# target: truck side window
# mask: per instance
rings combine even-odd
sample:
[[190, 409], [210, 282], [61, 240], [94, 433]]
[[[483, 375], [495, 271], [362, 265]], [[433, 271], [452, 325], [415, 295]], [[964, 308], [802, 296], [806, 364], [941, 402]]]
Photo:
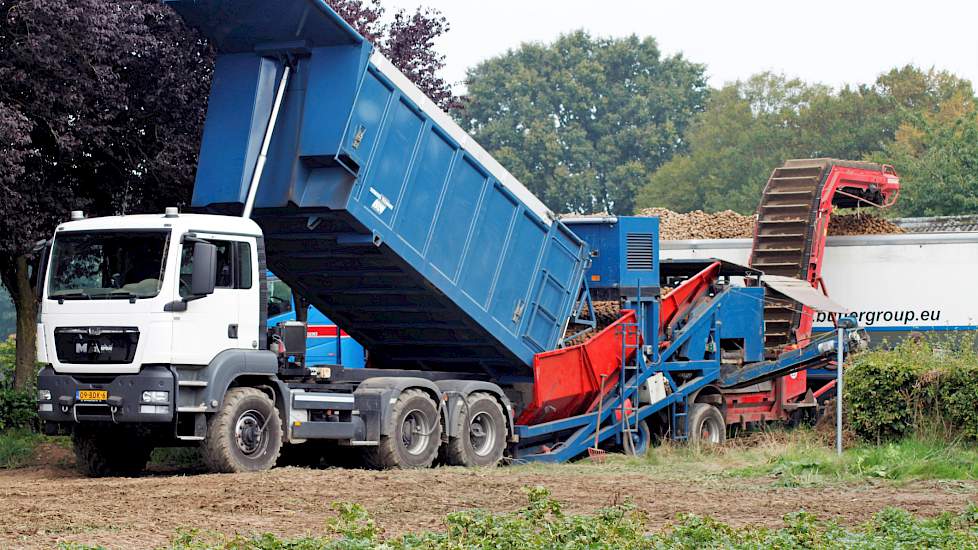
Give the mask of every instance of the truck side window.
[[216, 265], [217, 269], [216, 288], [234, 288], [233, 277], [232, 247], [230, 242], [224, 241], [211, 241], [217, 248], [217, 261]]
[[292, 291], [285, 283], [280, 280], [271, 279], [268, 283], [269, 289], [268, 316], [272, 317], [291, 312], [293, 308]]
[[235, 243], [237, 250], [237, 264], [238, 282], [235, 288], [244, 289], [248, 289], [252, 288], [252, 259], [250, 243], [244, 242]]
[[[232, 259], [234, 247], [232, 242], [226, 241], [208, 240], [217, 247], [216, 288], [235, 288], [234, 281], [234, 263]], [[193, 252], [194, 248], [192, 244], [185, 244], [182, 251], [180, 274], [180, 295], [183, 299], [189, 296], [191, 280], [193, 271]], [[251, 287], [249, 279], [248, 284], [247, 288]], [[248, 263], [250, 264], [250, 248]], [[248, 272], [250, 280], [250, 268]]]

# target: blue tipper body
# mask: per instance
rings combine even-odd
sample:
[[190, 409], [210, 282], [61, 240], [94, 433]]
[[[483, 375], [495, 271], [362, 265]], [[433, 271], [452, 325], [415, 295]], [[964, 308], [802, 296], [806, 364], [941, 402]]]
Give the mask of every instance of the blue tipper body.
[[367, 347], [374, 367], [485, 372], [496, 377], [528, 377], [534, 354], [554, 348], [561, 338], [589, 260], [583, 242], [321, 0], [166, 0], [217, 47], [218, 54], [193, 201], [197, 209], [239, 214], [245, 202], [280, 80], [287, 64], [292, 72], [261, 178], [253, 216], [265, 232], [269, 268]]

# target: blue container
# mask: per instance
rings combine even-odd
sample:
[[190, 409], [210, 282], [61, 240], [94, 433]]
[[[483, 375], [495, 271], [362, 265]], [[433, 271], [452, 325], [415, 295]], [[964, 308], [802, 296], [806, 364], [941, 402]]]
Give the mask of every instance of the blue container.
[[659, 255], [659, 219], [654, 217], [583, 217], [566, 219], [565, 223], [577, 235], [586, 241], [592, 262], [587, 274], [588, 285], [593, 290], [612, 290], [601, 299], [616, 299], [620, 296], [637, 296], [640, 290], [645, 296], [658, 295], [660, 286]]
[[293, 72], [260, 183], [254, 216], [265, 232], [269, 268], [370, 350], [372, 363], [379, 367], [487, 372], [495, 377], [528, 377], [534, 354], [554, 348], [562, 336], [588, 261], [583, 242], [415, 86], [319, 0], [173, 0], [169, 3], [219, 48], [194, 197], [196, 208], [235, 212], [245, 200], [276, 89], [284, 69], [283, 56], [289, 57]]

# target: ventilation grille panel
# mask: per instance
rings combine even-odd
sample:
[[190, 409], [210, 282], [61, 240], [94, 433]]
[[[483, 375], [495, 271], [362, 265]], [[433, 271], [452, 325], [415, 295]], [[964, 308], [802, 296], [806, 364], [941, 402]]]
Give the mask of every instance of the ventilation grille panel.
[[627, 270], [631, 271], [654, 271], [654, 235], [646, 233], [630, 233], [626, 237]]

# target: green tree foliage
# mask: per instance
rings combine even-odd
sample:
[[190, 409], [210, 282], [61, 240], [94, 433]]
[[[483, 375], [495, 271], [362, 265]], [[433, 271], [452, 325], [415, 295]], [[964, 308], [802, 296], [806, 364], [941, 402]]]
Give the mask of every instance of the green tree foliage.
[[637, 199], [639, 207], [662, 206], [681, 211], [700, 209], [715, 211], [729, 208], [744, 213], [755, 211], [763, 187], [772, 170], [788, 159], [830, 157], [856, 160], [872, 158], [892, 164], [885, 155], [878, 155], [896, 138], [900, 128], [915, 117], [940, 112], [943, 106], [964, 95], [972, 95], [970, 84], [948, 73], [906, 66], [880, 75], [873, 85], [847, 86], [838, 91], [771, 73], [764, 73], [726, 86], [712, 95], [705, 111], [697, 116], [688, 133], [689, 152], [668, 162], [650, 178]]
[[978, 112], [973, 94], [969, 92], [956, 96], [952, 101], [946, 101], [937, 113], [927, 112], [918, 114], [901, 126], [894, 141], [885, 146], [883, 152], [875, 157], [894, 165], [902, 176], [903, 189], [899, 210], [902, 214], [912, 216], [930, 216], [972, 214], [978, 213]]
[[550, 207], [561, 212], [631, 212], [638, 187], [662, 164], [687, 147], [683, 136], [693, 116], [703, 108], [707, 93], [703, 67], [679, 56], [663, 57], [654, 39], [633, 36], [622, 39], [595, 38], [583, 31], [562, 36], [550, 45], [528, 44], [470, 69], [467, 81], [469, 94], [464, 110], [458, 115], [476, 139]]

